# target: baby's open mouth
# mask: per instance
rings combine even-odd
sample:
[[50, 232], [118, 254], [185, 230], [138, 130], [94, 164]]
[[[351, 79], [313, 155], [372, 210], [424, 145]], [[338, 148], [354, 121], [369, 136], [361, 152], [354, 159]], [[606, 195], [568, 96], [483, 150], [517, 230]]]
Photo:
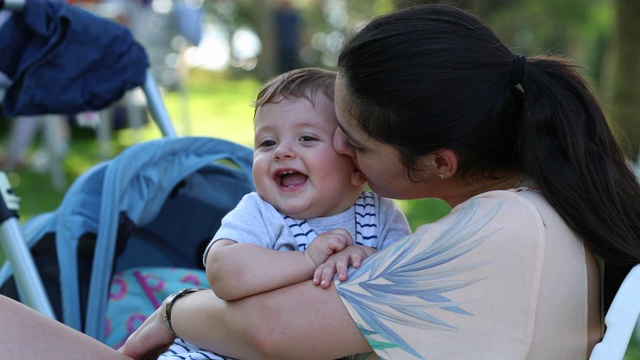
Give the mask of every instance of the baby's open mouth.
[[291, 188], [304, 184], [307, 180], [308, 176], [296, 171], [289, 170], [278, 173], [276, 178], [280, 186], [284, 187]]

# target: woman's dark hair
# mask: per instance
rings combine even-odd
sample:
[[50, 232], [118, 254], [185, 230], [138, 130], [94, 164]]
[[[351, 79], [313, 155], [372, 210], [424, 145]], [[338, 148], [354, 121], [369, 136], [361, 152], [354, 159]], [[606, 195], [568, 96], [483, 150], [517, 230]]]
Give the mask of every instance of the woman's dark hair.
[[[458, 175], [464, 178], [472, 176], [495, 177], [498, 170], [521, 170], [531, 177], [549, 202], [574, 231], [578, 233], [605, 262], [605, 309], [632, 265], [640, 263], [640, 186], [611, 132], [601, 108], [586, 83], [570, 64], [559, 58], [540, 56], [524, 59], [514, 55], [482, 20], [463, 10], [444, 5], [422, 5], [405, 9], [373, 20], [349, 39], [339, 56], [338, 69], [349, 95], [345, 107], [357, 120], [362, 130], [374, 138], [398, 149], [402, 161], [412, 178], [419, 171], [418, 158], [440, 149], [451, 149], [459, 155]], [[517, 65], [517, 81], [511, 71]]]

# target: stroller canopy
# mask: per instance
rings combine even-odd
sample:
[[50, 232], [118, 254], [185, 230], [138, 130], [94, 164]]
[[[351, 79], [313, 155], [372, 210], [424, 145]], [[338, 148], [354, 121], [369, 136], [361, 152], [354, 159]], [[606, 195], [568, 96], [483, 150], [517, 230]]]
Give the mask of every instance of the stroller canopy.
[[86, 11], [62, 2], [52, 2], [37, 0], [27, 0], [23, 11], [14, 13], [0, 28], [0, 78], [9, 79], [2, 104], [3, 111], [6, 116], [50, 114], [74, 114], [85, 111], [103, 109], [122, 97], [126, 91], [143, 84], [149, 64], [145, 51], [133, 38], [128, 29], [112, 21], [95, 16]]

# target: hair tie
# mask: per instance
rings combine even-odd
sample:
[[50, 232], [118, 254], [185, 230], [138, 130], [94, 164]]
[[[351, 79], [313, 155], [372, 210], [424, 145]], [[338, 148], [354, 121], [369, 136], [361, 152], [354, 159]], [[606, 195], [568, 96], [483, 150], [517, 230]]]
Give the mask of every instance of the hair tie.
[[525, 67], [526, 57], [521, 55], [516, 55], [513, 61], [509, 81], [509, 85], [517, 88], [520, 92], [524, 93], [524, 88], [523, 90], [522, 84], [524, 73]]

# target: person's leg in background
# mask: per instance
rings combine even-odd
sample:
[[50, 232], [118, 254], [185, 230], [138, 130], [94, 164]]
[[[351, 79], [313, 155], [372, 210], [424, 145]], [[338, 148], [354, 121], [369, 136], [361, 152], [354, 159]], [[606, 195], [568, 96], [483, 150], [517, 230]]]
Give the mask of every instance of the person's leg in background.
[[9, 171], [18, 169], [27, 165], [27, 151], [32, 143], [36, 133], [41, 124], [41, 119], [37, 116], [19, 116], [12, 119], [12, 123], [8, 141], [4, 158], [2, 162], [2, 169]]

